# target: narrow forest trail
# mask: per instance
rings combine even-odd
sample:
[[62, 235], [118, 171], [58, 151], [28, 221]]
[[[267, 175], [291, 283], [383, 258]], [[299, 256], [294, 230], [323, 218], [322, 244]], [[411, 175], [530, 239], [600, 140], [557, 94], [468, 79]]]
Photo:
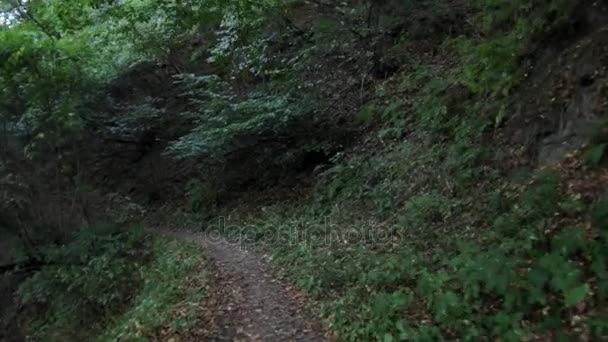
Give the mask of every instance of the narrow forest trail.
[[205, 306], [211, 311], [213, 329], [209, 340], [214, 341], [328, 341], [322, 322], [312, 317], [308, 311], [305, 297], [285, 281], [275, 276], [271, 266], [266, 263], [260, 255], [228, 240], [201, 233], [186, 231], [162, 232], [184, 241], [194, 243], [203, 249], [209, 260], [210, 294], [208, 302]]

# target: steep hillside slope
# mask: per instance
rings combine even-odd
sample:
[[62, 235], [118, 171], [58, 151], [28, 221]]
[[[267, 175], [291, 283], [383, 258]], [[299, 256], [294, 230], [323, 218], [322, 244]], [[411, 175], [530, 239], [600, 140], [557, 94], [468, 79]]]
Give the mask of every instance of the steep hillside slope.
[[324, 302], [324, 313], [345, 340], [377, 340], [497, 339], [510, 340], [597, 339], [606, 337], [606, 215], [608, 176], [604, 167], [606, 104], [606, 11], [598, 2], [574, 9], [569, 22], [540, 30], [527, 41], [517, 27], [510, 33], [503, 25], [494, 34], [478, 40], [449, 36], [440, 44], [434, 32], [430, 40], [413, 38], [388, 49], [401, 49], [410, 58], [385, 80], [374, 81], [375, 93], [354, 117], [371, 125], [363, 140], [331, 158], [314, 176], [314, 188], [305, 195], [281, 189], [246, 195], [217, 213], [227, 221], [212, 220], [206, 226], [247, 242], [260, 243], [274, 253], [274, 259], [298, 284]]

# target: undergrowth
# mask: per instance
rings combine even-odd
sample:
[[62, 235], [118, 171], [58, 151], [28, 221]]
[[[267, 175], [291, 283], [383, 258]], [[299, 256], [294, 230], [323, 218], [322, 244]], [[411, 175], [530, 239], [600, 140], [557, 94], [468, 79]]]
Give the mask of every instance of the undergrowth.
[[[365, 201], [366, 196], [374, 196], [373, 190], [361, 195], [349, 192], [358, 188], [355, 182], [336, 195], [331, 188], [319, 188], [320, 194], [331, 193], [335, 198], [331, 210], [321, 217], [313, 202], [297, 209], [266, 208], [266, 214], [244, 227], [233, 225], [226, 228], [235, 236], [263, 243], [274, 252], [274, 258], [293, 278], [297, 284], [323, 301], [323, 312], [344, 340], [420, 340], [459, 339], [465, 340], [496, 339], [515, 341], [552, 336], [561, 340], [582, 336], [594, 339], [606, 337], [608, 329], [604, 307], [608, 286], [606, 269], [608, 240], [605, 199], [571, 190], [576, 182], [568, 172], [592, 172], [573, 157], [564, 168], [540, 172], [525, 182], [494, 182], [460, 195], [446, 195], [439, 192], [444, 186], [436, 184], [432, 190], [415, 195], [394, 207], [390, 215], [382, 214], [387, 205]], [[394, 181], [397, 191], [404, 186]], [[361, 216], [349, 215], [355, 209]], [[362, 172], [373, 175], [372, 168]]]
[[132, 307], [121, 316], [114, 321], [100, 339], [106, 341], [121, 341], [148, 340], [158, 335], [162, 331], [163, 335], [168, 336], [188, 331], [198, 324], [201, 311], [200, 303], [204, 301], [207, 295], [203, 287], [205, 281], [203, 266], [205, 261], [196, 247], [173, 241], [157, 240], [153, 247], [155, 261], [141, 270], [143, 278], [143, 287], [134, 299]]
[[[608, 337], [608, 313], [605, 308], [608, 291], [608, 226], [604, 182], [605, 170], [584, 164], [580, 152], [551, 167], [508, 179], [495, 157], [500, 146], [487, 145], [489, 135], [503, 125], [510, 113], [509, 100], [527, 76], [522, 62], [547, 34], [570, 24], [574, 6], [565, 1], [507, 1], [477, 0], [476, 35], [447, 37], [436, 53], [456, 60], [417, 60], [404, 68], [404, 72], [377, 86], [376, 96], [355, 116], [360, 123], [382, 120], [382, 125], [368, 141], [378, 142], [363, 152], [356, 149], [323, 172], [312, 195], [293, 209], [279, 204], [265, 208], [261, 214], [221, 227], [231, 236], [263, 243], [274, 253], [273, 259], [301, 286], [323, 302], [323, 313], [343, 340], [420, 341], [453, 340], [491, 340], [514, 341], [541, 339], [562, 340], [596, 340]], [[602, 143], [590, 150], [590, 163], [597, 166], [603, 155]]]
[[196, 322], [196, 313], [189, 308], [182, 317], [171, 314], [173, 309], [185, 302], [198, 302], [204, 299], [205, 293], [200, 287], [192, 288], [185, 279], [195, 272], [198, 281], [193, 284], [203, 284], [201, 269], [203, 261], [196, 250], [173, 241], [155, 240], [145, 235], [141, 229], [136, 228], [125, 231], [112, 225], [105, 225], [81, 230], [69, 244], [61, 246], [49, 246], [44, 253], [45, 266], [24, 282], [19, 289], [18, 294], [28, 315], [22, 315], [30, 339], [39, 341], [105, 340], [109, 341], [145, 339], [159, 333], [161, 328], [173, 332], [186, 330]]
[[[149, 259], [151, 255], [146, 251], [150, 241], [145, 239], [142, 230], [123, 232], [110, 225], [105, 225], [98, 228], [80, 230], [73, 241], [63, 246], [51, 246], [46, 249], [44, 259], [46, 265], [23, 283], [18, 292], [22, 302], [33, 311], [32, 319], [27, 322], [27, 329], [35, 340], [58, 340], [67, 339], [74, 340], [89, 337], [91, 332], [99, 330], [112, 314], [125, 308], [130, 302], [130, 298], [133, 294], [132, 290], [139, 287], [142, 279], [139, 273], [139, 265]], [[80, 329], [86, 325], [91, 329]]]

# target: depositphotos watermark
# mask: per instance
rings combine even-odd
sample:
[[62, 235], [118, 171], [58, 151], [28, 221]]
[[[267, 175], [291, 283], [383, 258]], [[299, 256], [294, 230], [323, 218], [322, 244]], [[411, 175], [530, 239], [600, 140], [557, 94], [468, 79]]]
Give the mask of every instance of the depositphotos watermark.
[[262, 242], [271, 245], [295, 246], [299, 245], [318, 246], [330, 246], [351, 244], [356, 245], [367, 245], [382, 246], [397, 245], [404, 241], [412, 232], [405, 229], [401, 226], [383, 224], [371, 221], [357, 225], [336, 225], [328, 216], [317, 222], [286, 221], [280, 224], [270, 224], [260, 225], [231, 223], [226, 217], [219, 217], [216, 222], [205, 228], [208, 240], [213, 243], [226, 242], [243, 246]]

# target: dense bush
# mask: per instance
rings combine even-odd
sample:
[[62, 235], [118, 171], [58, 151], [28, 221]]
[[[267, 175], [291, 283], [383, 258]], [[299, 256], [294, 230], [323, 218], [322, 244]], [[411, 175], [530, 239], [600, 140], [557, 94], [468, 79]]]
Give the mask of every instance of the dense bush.
[[[139, 229], [124, 231], [108, 225], [79, 231], [69, 244], [61, 246], [48, 246], [43, 253], [43, 267], [22, 284], [18, 292], [22, 302], [32, 311], [32, 320], [28, 322], [28, 330], [41, 339], [61, 340], [67, 338], [74, 340], [84, 338], [89, 334], [108, 322], [108, 319], [131, 304], [133, 296], [141, 285], [142, 279], [140, 266], [150, 260], [149, 241]], [[82, 330], [83, 325], [93, 329]]]
[[132, 303], [128, 310], [114, 319], [101, 335], [100, 340], [107, 341], [129, 341], [144, 338], [150, 339], [158, 337], [160, 333], [171, 334], [188, 332], [200, 322], [203, 308], [199, 305], [192, 305], [192, 303], [201, 303], [207, 298], [205, 262], [200, 250], [195, 246], [175, 241], [168, 241], [156, 240], [152, 247], [154, 260], [139, 269], [142, 285], [132, 297]]
[[[28, 315], [21, 315], [27, 334], [36, 341], [65, 341], [90, 340], [96, 338], [106, 341], [127, 340], [156, 336], [162, 331], [177, 332], [187, 330], [199, 321], [198, 307], [181, 308], [180, 303], [187, 301], [201, 301], [205, 299], [203, 264], [204, 260], [197, 248], [169, 240], [153, 240], [137, 227], [126, 231], [107, 225], [79, 231], [69, 245], [48, 247], [44, 254], [44, 266], [25, 281], [18, 290], [18, 296]], [[180, 310], [178, 315], [173, 310]]]

